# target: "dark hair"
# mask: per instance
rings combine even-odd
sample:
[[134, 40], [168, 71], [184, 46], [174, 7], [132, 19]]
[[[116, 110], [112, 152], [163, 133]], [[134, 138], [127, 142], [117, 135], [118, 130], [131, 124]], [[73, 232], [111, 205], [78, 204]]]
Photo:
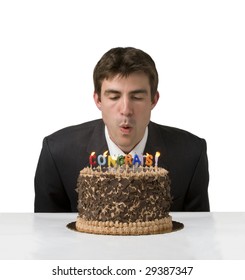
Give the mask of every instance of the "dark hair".
[[125, 47], [127, 48], [120, 47], [111, 49], [103, 55], [96, 65], [94, 69], [93, 75], [94, 85], [94, 91], [98, 94], [100, 99], [101, 91], [101, 86], [104, 79], [112, 78], [118, 74], [123, 77], [126, 77], [133, 73], [138, 72], [143, 72], [148, 76], [151, 89], [151, 99], [153, 99], [157, 91], [158, 85], [158, 75], [156, 67], [154, 62], [152, 58], [148, 54], [141, 50], [131, 47]]

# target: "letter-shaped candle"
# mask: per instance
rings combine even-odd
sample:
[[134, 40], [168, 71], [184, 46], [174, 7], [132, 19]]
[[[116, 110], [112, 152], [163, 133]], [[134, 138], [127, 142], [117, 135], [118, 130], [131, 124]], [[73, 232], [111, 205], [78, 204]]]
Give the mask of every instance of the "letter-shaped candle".
[[104, 155], [99, 155], [97, 159], [99, 165], [101, 166], [106, 164], [106, 159], [108, 151], [107, 151], [102, 154]]
[[125, 160], [124, 158], [125, 164], [126, 165], [127, 165], [131, 166], [132, 164], [132, 159], [133, 161], [132, 156], [131, 154], [127, 154], [126, 156], [125, 154]]
[[152, 155], [147, 153], [146, 156], [145, 165], [150, 166], [152, 166], [153, 162], [153, 156]]
[[96, 157], [95, 152], [92, 152], [89, 158], [90, 167], [92, 168], [92, 167], [96, 165]]
[[124, 157], [125, 156], [121, 155], [117, 157], [117, 164], [120, 166], [122, 166], [124, 163], [125, 162]]
[[133, 159], [133, 164], [134, 166], [138, 166], [142, 163], [141, 162], [137, 154], [136, 153]]
[[116, 165], [116, 159], [113, 159], [109, 154], [108, 159], [108, 167], [112, 166], [115, 167]]

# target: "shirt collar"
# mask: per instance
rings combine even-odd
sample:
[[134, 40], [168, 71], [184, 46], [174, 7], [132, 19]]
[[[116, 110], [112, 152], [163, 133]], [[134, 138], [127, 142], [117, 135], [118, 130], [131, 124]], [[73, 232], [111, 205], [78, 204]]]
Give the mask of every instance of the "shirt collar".
[[[109, 151], [109, 155], [117, 157], [119, 155], [125, 155], [125, 154], [111, 139], [109, 135], [107, 127], [105, 125], [105, 136]], [[148, 136], [148, 126], [147, 126], [143, 137], [141, 141], [137, 144], [129, 154], [131, 154], [133, 157], [135, 154], [139, 155], [143, 155], [147, 140]]]

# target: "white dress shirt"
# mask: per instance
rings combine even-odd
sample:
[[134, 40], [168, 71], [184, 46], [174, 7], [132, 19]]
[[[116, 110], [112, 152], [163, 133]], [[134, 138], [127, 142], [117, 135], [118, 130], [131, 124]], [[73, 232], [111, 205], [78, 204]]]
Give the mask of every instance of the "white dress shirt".
[[[117, 157], [120, 155], [126, 155], [111, 139], [109, 135], [107, 127], [105, 125], [105, 136], [109, 151], [109, 154], [113, 157]], [[139, 155], [143, 155], [144, 150], [146, 145], [146, 143], [148, 136], [148, 127], [146, 127], [144, 135], [142, 139], [129, 153], [130, 154], [131, 154], [133, 158], [135, 154]]]

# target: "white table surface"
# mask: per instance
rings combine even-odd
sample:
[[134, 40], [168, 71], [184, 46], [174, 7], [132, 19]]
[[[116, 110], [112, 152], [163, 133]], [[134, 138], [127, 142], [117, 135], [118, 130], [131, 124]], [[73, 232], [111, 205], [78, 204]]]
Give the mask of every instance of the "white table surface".
[[172, 233], [141, 236], [120, 236], [98, 235], [82, 233], [70, 230], [65, 225], [76, 220], [77, 213], [44, 213], [40, 214], [26, 213], [0, 213], [0, 259], [4, 260], [29, 259], [36, 259], [40, 260], [47, 259], [97, 260], [101, 259], [108, 260], [128, 260], [132, 259], [147, 260], [167, 259], [171, 260], [176, 259], [183, 260], [188, 259], [211, 260], [220, 260], [225, 259], [232, 260], [245, 259], [245, 212], [233, 213], [224, 213], [218, 212], [212, 213], [190, 213], [176, 212], [171, 214], [174, 220], [184, 224], [184, 229]]

